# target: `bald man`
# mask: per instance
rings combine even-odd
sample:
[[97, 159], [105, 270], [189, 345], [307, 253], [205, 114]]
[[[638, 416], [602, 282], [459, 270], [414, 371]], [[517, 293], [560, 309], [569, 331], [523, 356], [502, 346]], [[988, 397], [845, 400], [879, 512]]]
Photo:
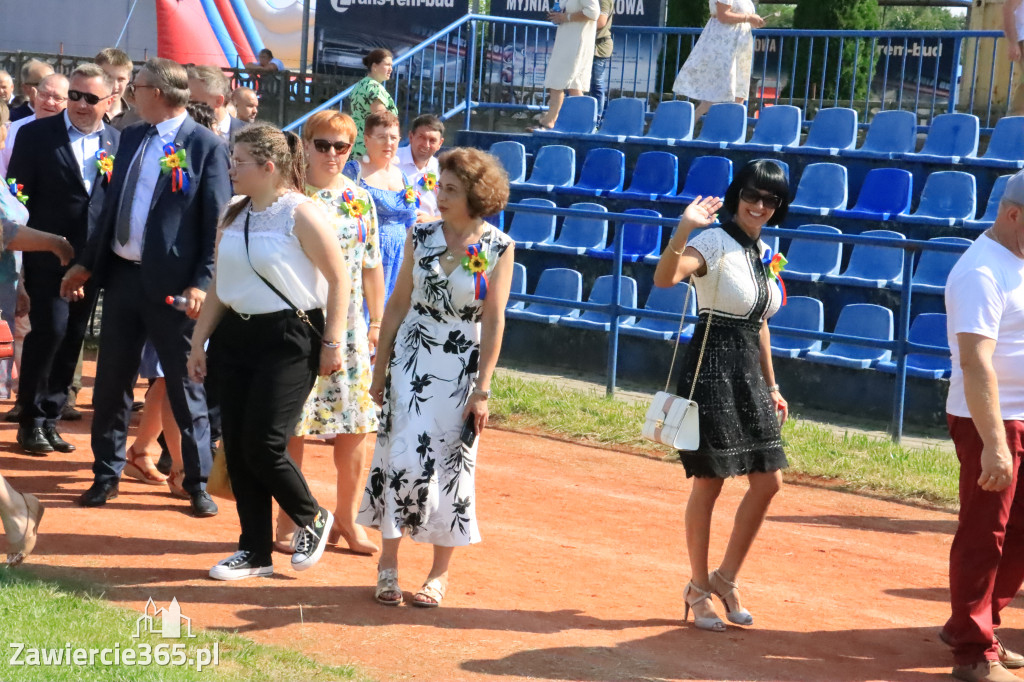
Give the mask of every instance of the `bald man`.
[[21, 71], [21, 89], [27, 100], [24, 104], [10, 111], [9, 119], [11, 123], [35, 114], [35, 103], [36, 91], [43, 79], [55, 72], [49, 64], [33, 58], [24, 64]]
[[9, 73], [5, 70], [0, 69], [0, 101], [8, 105], [12, 102], [13, 96], [14, 84], [13, 79]]

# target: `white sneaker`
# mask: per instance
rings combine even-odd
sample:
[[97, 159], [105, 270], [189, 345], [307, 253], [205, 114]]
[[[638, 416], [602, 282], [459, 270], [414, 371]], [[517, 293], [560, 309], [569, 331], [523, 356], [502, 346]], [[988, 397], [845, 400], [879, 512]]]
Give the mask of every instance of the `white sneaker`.
[[293, 540], [294, 552], [291, 559], [293, 570], [300, 571], [309, 569], [319, 561], [326, 547], [329, 532], [333, 525], [334, 518], [332, 513], [324, 508], [320, 507], [312, 523], [296, 531]]
[[273, 575], [273, 567], [270, 559], [264, 564], [255, 562], [255, 554], [249, 551], [239, 551], [220, 562], [210, 569], [209, 576], [214, 579], [227, 581], [236, 580], [252, 577], [267, 577]]

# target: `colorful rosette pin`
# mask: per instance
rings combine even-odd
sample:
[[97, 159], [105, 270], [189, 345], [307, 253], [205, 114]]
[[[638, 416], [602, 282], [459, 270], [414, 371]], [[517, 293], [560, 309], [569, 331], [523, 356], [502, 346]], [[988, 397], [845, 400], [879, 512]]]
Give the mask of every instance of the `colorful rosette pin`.
[[777, 281], [783, 296], [782, 305], [786, 305], [787, 297], [785, 286], [781, 276], [782, 269], [783, 271], [788, 261], [782, 254], [773, 254], [769, 247], [761, 260], [767, 269], [767, 273], [770, 278]]
[[419, 208], [420, 204], [420, 199], [418, 193], [413, 186], [408, 185], [405, 190], [404, 200], [407, 206]]
[[22, 192], [24, 185], [17, 183], [16, 179], [10, 178], [6, 181], [10, 192], [15, 198], [23, 204], [26, 204], [30, 197]]
[[352, 189], [348, 188], [341, 194], [342, 204], [342, 208], [348, 216], [357, 219], [358, 242], [362, 243], [366, 241], [366, 236], [363, 218], [369, 211], [369, 207], [365, 201], [357, 199]]
[[461, 261], [462, 267], [473, 275], [475, 288], [475, 296], [476, 300], [484, 300], [487, 294], [488, 282], [486, 274], [489, 263], [486, 253], [483, 252], [480, 244], [473, 244], [466, 247], [466, 254]]
[[436, 192], [437, 188], [437, 181], [438, 179], [435, 173], [431, 171], [424, 174], [417, 183], [426, 191], [429, 192]]
[[171, 192], [178, 192], [187, 193], [190, 186], [190, 178], [187, 170], [186, 151], [182, 149], [177, 149], [173, 143], [169, 143], [163, 147], [164, 156], [159, 161], [161, 169], [161, 174], [171, 173]]
[[99, 173], [105, 176], [107, 182], [111, 182], [112, 173], [115, 157], [112, 155], [108, 155], [105, 150], [99, 150], [95, 156], [95, 162]]

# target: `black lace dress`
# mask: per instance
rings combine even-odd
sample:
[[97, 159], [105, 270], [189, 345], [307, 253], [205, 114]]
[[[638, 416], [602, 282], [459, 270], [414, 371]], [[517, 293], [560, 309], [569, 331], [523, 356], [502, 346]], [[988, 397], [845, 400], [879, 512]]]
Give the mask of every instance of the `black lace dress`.
[[708, 271], [704, 276], [691, 278], [697, 293], [700, 320], [684, 356], [677, 395], [689, 396], [711, 305], [716, 305], [693, 398], [699, 405], [700, 443], [697, 451], [679, 451], [687, 476], [722, 478], [758, 472], [771, 472], [789, 466], [782, 447], [780, 428], [760, 364], [759, 332], [763, 321], [779, 310], [782, 296], [778, 284], [768, 277], [762, 258], [769, 247], [762, 242], [752, 239], [731, 221], [721, 227], [706, 230], [688, 243], [704, 256]]

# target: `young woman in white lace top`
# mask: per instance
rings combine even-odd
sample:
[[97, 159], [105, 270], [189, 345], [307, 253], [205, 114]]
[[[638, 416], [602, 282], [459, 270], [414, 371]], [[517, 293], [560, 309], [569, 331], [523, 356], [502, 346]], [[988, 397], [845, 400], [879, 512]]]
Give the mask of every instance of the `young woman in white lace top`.
[[299, 137], [262, 124], [248, 127], [237, 135], [232, 154], [231, 180], [240, 197], [232, 201], [223, 217], [217, 245], [214, 281], [193, 334], [189, 372], [194, 381], [202, 381], [206, 374], [205, 342], [210, 339], [210, 355], [221, 397], [223, 444], [241, 526], [238, 551], [209, 570], [211, 578], [229, 580], [272, 575], [272, 499], [276, 501], [298, 526], [293, 543], [292, 567], [298, 571], [311, 567], [322, 555], [333, 520], [331, 512], [318, 504], [286, 447], [317, 374], [327, 375], [341, 368], [350, 282], [337, 238], [319, 209], [302, 193], [304, 161]]

